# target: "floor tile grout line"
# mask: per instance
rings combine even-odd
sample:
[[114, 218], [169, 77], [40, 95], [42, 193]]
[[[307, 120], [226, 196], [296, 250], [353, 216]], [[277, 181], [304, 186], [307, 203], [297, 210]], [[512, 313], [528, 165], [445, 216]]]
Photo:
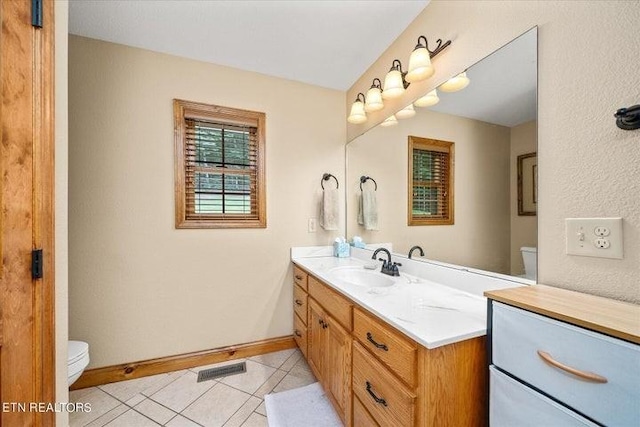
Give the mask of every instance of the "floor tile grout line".
[[[113, 394], [102, 388], [101, 386], [118, 383], [116, 382], [110, 383], [94, 386], [95, 388], [100, 390], [116, 400], [121, 403], [130, 408], [134, 407], [130, 405], [123, 400], [117, 397]], [[158, 392], [174, 382], [186, 374], [186, 369], [183, 374], [177, 377], [155, 392], [154, 394]], [[127, 401], [130, 400], [139, 394], [146, 398], [151, 397], [143, 393], [146, 390], [144, 390], [127, 399]], [[141, 379], [147, 377], [140, 377], [131, 380], [136, 380]], [[179, 372], [180, 370], [175, 371], [171, 371], [165, 374], [169, 374], [172, 372]], [[130, 381], [130, 380], [119, 381], [119, 382]]]
[[221, 384], [228, 387], [241, 392], [248, 395], [253, 396], [253, 394], [241, 389], [231, 385], [229, 385], [225, 383], [219, 383]]
[[[198, 426], [200, 427], [204, 427], [203, 424], [201, 424], [198, 422], [181, 413], [179, 413], [175, 416], [180, 416], [192, 422]], [[165, 425], [169, 423], [172, 420], [169, 420]]]
[[[187, 374], [188, 370], [187, 368], [186, 370], [184, 370], [183, 374], [178, 376], [162, 387], [154, 392], [152, 395], [157, 393], [159, 392]], [[139, 394], [145, 397], [149, 398], [152, 396], [150, 395], [145, 394], [146, 389], [142, 391]], [[176, 370], [178, 371], [172, 371], [166, 373], [169, 374], [172, 372], [178, 372], [181, 370]]]
[[248, 392], [245, 390], [243, 390], [232, 385], [227, 384], [220, 381], [220, 383], [233, 389], [255, 397], [261, 398], [255, 394], [264, 384], [268, 382], [271, 377], [278, 371], [280, 371], [285, 372], [285, 376], [286, 376], [286, 371], [275, 368], [274, 367], [275, 370], [264, 382], [259, 385], [257, 389], [253, 392]]
[[[241, 410], [244, 405], [252, 398], [250, 397], [254, 397], [253, 395], [249, 395], [245, 401], [231, 416], [226, 419], [222, 425], [222, 427], [224, 427], [227, 422], [237, 413]], [[244, 423], [248, 417], [242, 422]]]
[[[274, 391], [280, 383], [284, 380], [289, 373], [286, 373], [271, 390], [269, 393], [265, 394], [265, 396], [261, 398], [263, 401], [267, 394], [269, 394], [273, 393], [273, 389]], [[256, 397], [258, 397], [257, 395]]]
[[295, 356], [299, 356], [298, 360], [296, 360], [296, 362], [286, 371], [288, 372], [294, 367], [303, 356], [301, 353], [297, 353], [295, 350], [282, 364], [281, 366], [285, 364], [287, 361]]
[[[200, 394], [188, 404], [185, 408], [177, 413], [181, 414], [191, 406], [205, 394], [215, 387], [215, 386], [220, 383], [216, 381], [213, 385]], [[149, 399], [153, 400], [155, 402], [160, 404], [160, 402], [158, 402], [150, 396]], [[185, 416], [185, 418], [189, 418], [187, 417]], [[176, 412], [175, 409], [174, 412]]]
[[166, 426], [168, 424], [174, 419], [178, 416], [181, 415], [177, 413], [172, 417], [169, 420], [163, 424], [163, 426]]
[[[98, 417], [87, 422], [87, 423], [83, 424], [83, 427], [85, 427], [93, 422], [98, 420], [101, 417], [105, 415], [115, 409], [122, 404], [126, 407], [130, 408], [130, 406], [126, 404], [119, 399], [102, 389], [98, 386], [93, 386], [95, 387], [88, 387], [90, 388], [94, 388], [101, 391], [117, 401], [119, 405], [117, 405]], [[107, 424], [111, 422], [110, 420]], [[117, 418], [120, 416], [116, 417]]]
[[[154, 400], [149, 397], [145, 396], [145, 400], [138, 402], [135, 406], [137, 406], [142, 403], [146, 400], [150, 400], [154, 403], [170, 411], [176, 415], [180, 413], [161, 403]], [[140, 411], [135, 409], [135, 407], [133, 406], [128, 405], [124, 404], [130, 407], [130, 408], [135, 410], [139, 413]], [[172, 420], [175, 416], [171, 418]]]
[[[134, 408], [132, 408], [130, 409], [137, 413], [150, 420], [154, 423], [161, 426], [163, 425], [144, 414]], [[126, 412], [120, 415], [120, 416], [124, 415]]]
[[95, 386], [96, 389], [98, 389], [103, 392], [117, 401], [121, 404], [123, 404], [128, 407], [131, 407], [125, 403], [125, 402], [118, 398], [114, 395], [103, 389], [99, 386]]

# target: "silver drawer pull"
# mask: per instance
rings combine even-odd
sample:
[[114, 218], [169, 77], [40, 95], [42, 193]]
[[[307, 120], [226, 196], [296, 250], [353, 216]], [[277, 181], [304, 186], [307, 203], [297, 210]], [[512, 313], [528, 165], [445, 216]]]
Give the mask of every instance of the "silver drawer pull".
[[554, 360], [550, 354], [544, 351], [538, 350], [537, 354], [548, 364], [576, 376], [587, 381], [598, 383], [606, 383], [609, 381], [605, 377], [598, 375], [594, 373], [582, 371], [571, 367]]

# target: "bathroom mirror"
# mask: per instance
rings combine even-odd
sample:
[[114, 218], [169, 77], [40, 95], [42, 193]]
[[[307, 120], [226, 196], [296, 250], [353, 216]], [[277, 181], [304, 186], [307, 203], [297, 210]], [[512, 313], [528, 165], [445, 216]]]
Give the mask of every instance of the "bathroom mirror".
[[[537, 215], [519, 215], [518, 192], [518, 156], [537, 152], [536, 117], [537, 67], [537, 28], [534, 28], [467, 69], [470, 84], [461, 91], [450, 93], [438, 92], [440, 103], [428, 108], [415, 108], [416, 116], [399, 120], [397, 125], [387, 127], [377, 126], [348, 144], [346, 148], [347, 180], [347, 237], [361, 236], [366, 243], [391, 242], [395, 252], [406, 255], [411, 246], [420, 245], [426, 253], [423, 258], [521, 278], [525, 276], [523, 253], [531, 260], [532, 251], [520, 248], [535, 248], [537, 244]], [[410, 137], [454, 142], [455, 151], [452, 208], [455, 214], [451, 224], [410, 225], [408, 219], [409, 151]], [[358, 223], [358, 206], [361, 176], [371, 177], [377, 183], [377, 230], [367, 230]], [[530, 187], [528, 195], [537, 199], [537, 190], [532, 187], [537, 181], [537, 165], [525, 160], [528, 176], [526, 182]], [[527, 278], [535, 280], [535, 262], [529, 265]], [[373, 183], [369, 180], [363, 187], [372, 189]]]

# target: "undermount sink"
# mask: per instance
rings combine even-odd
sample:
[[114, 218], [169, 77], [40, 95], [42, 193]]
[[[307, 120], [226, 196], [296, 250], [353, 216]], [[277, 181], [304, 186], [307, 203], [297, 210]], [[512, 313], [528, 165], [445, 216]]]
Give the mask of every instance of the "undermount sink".
[[354, 285], [366, 287], [386, 287], [391, 286], [395, 283], [393, 279], [385, 276], [378, 272], [367, 270], [360, 266], [361, 267], [338, 267], [331, 270], [331, 273], [335, 278]]

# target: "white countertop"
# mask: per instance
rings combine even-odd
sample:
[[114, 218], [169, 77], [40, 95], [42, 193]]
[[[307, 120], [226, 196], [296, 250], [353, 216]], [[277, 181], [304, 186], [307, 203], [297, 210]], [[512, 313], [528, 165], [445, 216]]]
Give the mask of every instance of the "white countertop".
[[422, 278], [401, 273], [401, 277], [392, 277], [379, 273], [379, 267], [375, 271], [383, 276], [394, 280], [395, 284], [388, 287], [376, 287], [372, 288], [353, 284], [337, 278], [334, 268], [339, 267], [361, 267], [372, 262], [353, 257], [347, 258], [338, 258], [330, 256], [300, 257], [294, 255], [291, 260], [308, 271], [328, 285], [352, 300], [427, 348], [431, 349], [486, 334], [486, 315], [487, 307], [486, 298]]

